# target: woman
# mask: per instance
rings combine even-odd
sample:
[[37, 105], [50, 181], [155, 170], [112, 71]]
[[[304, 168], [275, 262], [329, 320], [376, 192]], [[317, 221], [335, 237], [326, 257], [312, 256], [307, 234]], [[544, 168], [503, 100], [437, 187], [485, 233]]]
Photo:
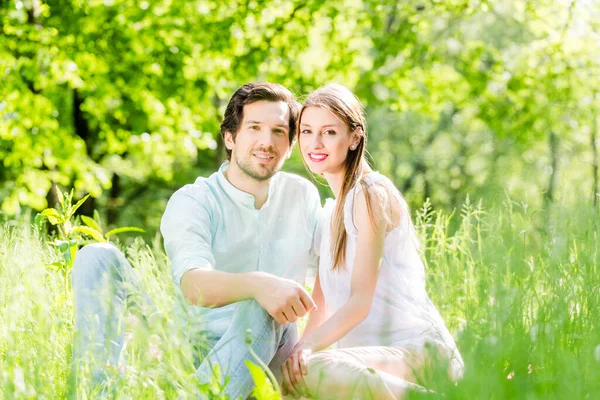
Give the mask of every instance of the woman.
[[[345, 86], [330, 84], [310, 94], [305, 101], [299, 117], [299, 146], [305, 163], [312, 173], [324, 176], [335, 195], [336, 201], [329, 199], [324, 208], [324, 217], [321, 224], [320, 262], [313, 293], [317, 309], [312, 312], [302, 338], [282, 368], [284, 394], [307, 395], [321, 399], [363, 398], [394, 399], [404, 397], [409, 390], [426, 390], [420, 385], [426, 383], [424, 371], [441, 360], [451, 379], [458, 379], [462, 374], [463, 363], [453, 339], [425, 291], [424, 268], [419, 256], [416, 238], [406, 202], [389, 179], [371, 169], [365, 160], [366, 126], [364, 111], [358, 99]], [[334, 344], [338, 345], [332, 350], [322, 350]]]

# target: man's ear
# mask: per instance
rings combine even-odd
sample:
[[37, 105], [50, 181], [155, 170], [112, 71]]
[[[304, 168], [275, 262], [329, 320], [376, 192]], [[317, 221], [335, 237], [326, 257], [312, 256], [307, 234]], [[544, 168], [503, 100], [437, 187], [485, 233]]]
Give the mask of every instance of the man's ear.
[[235, 143], [235, 139], [234, 141], [233, 135], [230, 131], [226, 131], [224, 137], [224, 139], [225, 145], [228, 150], [232, 150]]

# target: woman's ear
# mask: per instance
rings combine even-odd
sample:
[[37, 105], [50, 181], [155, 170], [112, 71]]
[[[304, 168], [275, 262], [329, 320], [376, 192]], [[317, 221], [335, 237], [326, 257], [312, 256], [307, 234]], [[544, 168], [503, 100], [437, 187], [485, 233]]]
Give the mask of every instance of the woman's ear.
[[361, 126], [357, 126], [353, 132], [352, 143], [350, 147], [351, 150], [355, 150], [363, 139], [364, 138], [364, 134]]

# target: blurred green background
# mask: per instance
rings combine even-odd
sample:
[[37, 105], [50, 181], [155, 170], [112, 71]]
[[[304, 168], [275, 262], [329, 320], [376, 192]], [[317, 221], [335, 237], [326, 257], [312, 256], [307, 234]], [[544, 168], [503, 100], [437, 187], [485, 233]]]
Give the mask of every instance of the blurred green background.
[[[264, 1], [0, 0], [0, 201], [4, 221], [55, 204], [53, 185], [76, 189], [78, 197], [92, 193], [82, 210], [88, 216], [97, 208], [105, 224], [146, 226], [151, 237], [156, 230], [168, 197], [181, 186], [218, 169], [224, 154], [218, 131], [223, 112], [230, 95], [243, 83], [260, 80], [280, 82], [301, 97], [323, 84], [334, 81], [350, 87], [367, 106], [370, 138], [368, 148], [375, 167], [393, 180], [415, 209], [429, 197], [434, 208], [450, 210], [461, 205], [467, 196], [491, 206], [509, 196], [538, 208], [555, 201], [570, 206], [599, 202], [598, 171], [600, 88], [600, 3], [592, 1], [543, 0], [537, 1], [357, 1]], [[284, 169], [306, 175], [297, 150]]]
[[[173, 284], [157, 230], [166, 202], [175, 190], [215, 171], [225, 157], [218, 129], [228, 99], [239, 86], [250, 81], [265, 80], [283, 83], [301, 98], [323, 84], [336, 81], [351, 88], [365, 104], [368, 114], [370, 158], [376, 168], [391, 178], [410, 203], [426, 262], [429, 293], [456, 339], [467, 366], [465, 378], [458, 385], [442, 383], [434, 389], [445, 399], [526, 399], [600, 398], [600, 273], [600, 196], [598, 167], [600, 91], [600, 1], [589, 0], [489, 1], [467, 0], [376, 1], [364, 0], [266, 1], [0, 0], [0, 398], [66, 397], [73, 330], [70, 277], [56, 232], [42, 236], [28, 223], [37, 212], [57, 203], [55, 187], [76, 190], [76, 199], [92, 193], [80, 210], [89, 216], [98, 209], [104, 227], [135, 225], [146, 228], [145, 241], [128, 235], [125, 251], [166, 320], [172, 318]], [[128, 351], [128, 359], [136, 360], [118, 389], [132, 398], [189, 398], [196, 392], [188, 342], [167, 331], [158, 342], [167, 363], [150, 357], [147, 343], [156, 341], [146, 331]], [[284, 169], [307, 175], [296, 150]], [[331, 195], [326, 187], [319, 185], [323, 199]]]

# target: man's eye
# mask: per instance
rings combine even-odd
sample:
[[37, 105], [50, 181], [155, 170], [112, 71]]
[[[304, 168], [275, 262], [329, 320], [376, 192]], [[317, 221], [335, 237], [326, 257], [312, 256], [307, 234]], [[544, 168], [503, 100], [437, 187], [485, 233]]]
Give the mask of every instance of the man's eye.
[[278, 129], [273, 131], [275, 132], [274, 133], [278, 135], [282, 135], [285, 134], [285, 131]]
[[250, 126], [250, 129], [253, 130], [259, 130], [260, 128], [260, 127], [256, 125], [254, 125]]

